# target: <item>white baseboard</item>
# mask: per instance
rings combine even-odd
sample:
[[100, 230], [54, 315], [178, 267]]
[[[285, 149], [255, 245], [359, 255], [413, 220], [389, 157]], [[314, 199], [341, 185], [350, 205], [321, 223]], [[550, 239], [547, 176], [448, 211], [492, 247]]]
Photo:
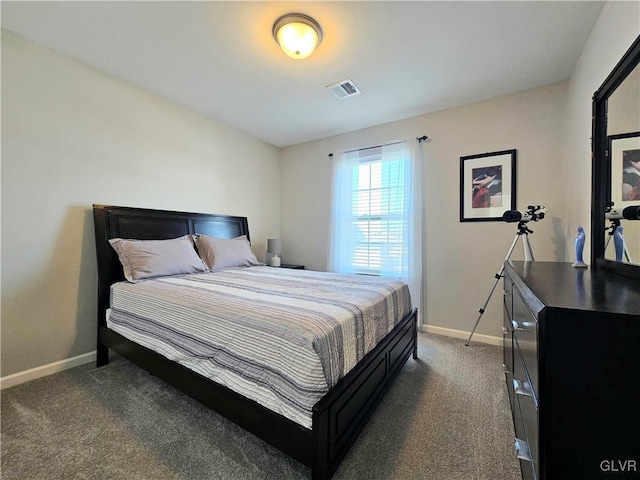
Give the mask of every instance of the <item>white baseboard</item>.
[[[422, 324], [420, 327], [420, 331], [441, 335], [464, 339], [467, 340], [471, 332], [435, 326]], [[473, 333], [472, 341], [494, 345], [501, 346], [503, 341], [502, 337], [491, 336], [485, 334]]]
[[52, 363], [0, 378], [0, 390], [14, 386], [32, 380], [53, 374], [59, 372], [84, 364], [89, 363], [96, 360], [96, 350], [85, 354]]

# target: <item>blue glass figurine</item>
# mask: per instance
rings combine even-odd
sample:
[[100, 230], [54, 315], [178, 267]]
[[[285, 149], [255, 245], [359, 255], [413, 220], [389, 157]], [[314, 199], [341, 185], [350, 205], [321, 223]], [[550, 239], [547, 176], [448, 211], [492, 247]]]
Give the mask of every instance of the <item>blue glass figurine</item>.
[[578, 268], [587, 268], [587, 266], [583, 260], [583, 253], [585, 242], [585, 234], [584, 230], [582, 226], [578, 226], [577, 229], [578, 233], [574, 241], [575, 247], [576, 261], [573, 263], [573, 267]]
[[619, 226], [615, 228], [614, 236], [615, 258], [616, 262], [622, 262], [622, 260], [625, 249], [623, 234], [623, 227]]

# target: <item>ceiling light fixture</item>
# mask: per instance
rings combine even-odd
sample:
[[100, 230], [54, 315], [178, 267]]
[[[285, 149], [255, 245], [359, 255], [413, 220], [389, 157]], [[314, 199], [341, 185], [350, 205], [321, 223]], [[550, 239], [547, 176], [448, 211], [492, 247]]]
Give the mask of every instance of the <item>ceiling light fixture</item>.
[[297, 13], [291, 13], [282, 16], [273, 24], [272, 35], [287, 56], [297, 59], [302, 59], [310, 56], [323, 39], [323, 32], [318, 22], [313, 18], [303, 14]]

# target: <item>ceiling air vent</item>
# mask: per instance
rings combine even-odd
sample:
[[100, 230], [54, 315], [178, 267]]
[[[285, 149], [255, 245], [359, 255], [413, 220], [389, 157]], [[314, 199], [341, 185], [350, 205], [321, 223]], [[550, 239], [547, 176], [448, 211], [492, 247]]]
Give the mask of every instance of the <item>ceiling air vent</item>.
[[359, 89], [351, 79], [347, 79], [327, 86], [326, 87], [336, 98], [341, 99], [360, 94], [361, 92]]

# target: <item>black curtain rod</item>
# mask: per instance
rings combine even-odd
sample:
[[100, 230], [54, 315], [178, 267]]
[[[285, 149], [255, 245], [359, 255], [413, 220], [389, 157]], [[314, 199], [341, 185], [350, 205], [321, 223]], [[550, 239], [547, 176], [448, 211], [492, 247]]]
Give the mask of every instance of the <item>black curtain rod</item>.
[[[358, 151], [364, 151], [369, 149], [380, 148], [386, 146], [402, 143], [402, 141], [397, 141], [399, 142], [395, 142], [368, 147], [360, 149], [356, 149], [344, 152], [346, 153], [350, 153]], [[420, 137], [416, 137], [416, 140], [420, 143], [427, 140], [429, 138], [425, 135], [424, 135]], [[334, 154], [329, 152], [328, 157], [332, 158]]]

